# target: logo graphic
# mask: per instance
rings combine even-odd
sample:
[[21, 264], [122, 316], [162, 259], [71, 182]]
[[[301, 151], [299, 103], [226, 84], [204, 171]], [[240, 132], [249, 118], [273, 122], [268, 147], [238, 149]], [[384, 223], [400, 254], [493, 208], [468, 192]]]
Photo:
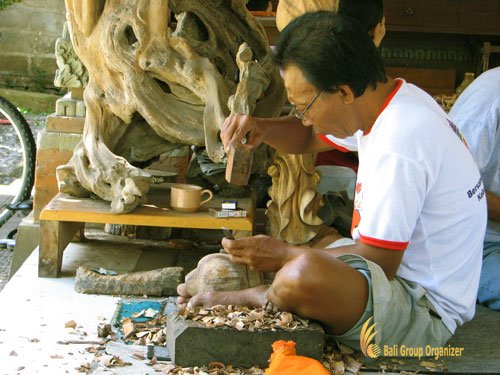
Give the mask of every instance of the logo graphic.
[[372, 318], [371, 316], [363, 325], [360, 335], [360, 349], [364, 355], [370, 358], [375, 358], [379, 357], [381, 353], [381, 349], [379, 345], [375, 343], [373, 344], [370, 343], [377, 333], [378, 332], [374, 330], [376, 323], [369, 325]]

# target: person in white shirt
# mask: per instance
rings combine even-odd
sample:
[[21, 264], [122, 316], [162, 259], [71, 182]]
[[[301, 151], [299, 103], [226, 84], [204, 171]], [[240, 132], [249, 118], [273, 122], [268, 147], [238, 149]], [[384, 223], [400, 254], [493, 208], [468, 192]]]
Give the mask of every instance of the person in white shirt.
[[449, 113], [450, 117], [465, 136], [479, 168], [486, 191], [488, 212], [488, 224], [485, 235], [483, 251], [483, 261], [478, 293], [478, 302], [492, 309], [500, 311], [500, 128], [500, 66], [483, 73], [473, 81], [459, 97]]
[[[201, 293], [191, 297], [182, 283], [178, 288], [180, 304], [211, 306], [218, 304], [239, 304], [277, 308], [319, 321], [327, 332], [336, 336], [338, 341], [359, 349], [362, 326], [373, 317], [377, 328], [376, 343], [380, 345], [441, 346], [449, 339], [457, 327], [473, 317], [481, 264], [482, 240], [486, 224], [486, 199], [479, 171], [459, 132], [446, 114], [429, 95], [411, 84], [387, 77], [380, 54], [367, 33], [355, 19], [324, 11], [305, 14], [291, 22], [281, 34], [276, 45], [274, 60], [283, 71], [289, 100], [296, 108], [295, 116], [267, 119], [235, 114], [226, 119], [221, 135], [225, 147], [255, 147], [264, 142], [284, 152], [293, 153], [319, 152], [337, 147], [358, 151], [360, 161], [357, 179], [352, 239], [339, 238], [329, 249], [314, 249], [289, 245], [281, 241], [262, 235], [233, 240], [223, 239], [222, 244], [234, 262], [246, 264], [255, 270], [278, 272], [272, 284], [236, 291]], [[245, 146], [240, 143], [245, 136], [248, 141]]]

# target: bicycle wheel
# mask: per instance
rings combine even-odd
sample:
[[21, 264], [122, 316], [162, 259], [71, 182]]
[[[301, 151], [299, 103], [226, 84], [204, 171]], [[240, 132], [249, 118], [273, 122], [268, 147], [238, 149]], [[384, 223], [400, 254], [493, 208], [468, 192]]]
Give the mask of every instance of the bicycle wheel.
[[34, 182], [35, 170], [36, 148], [34, 137], [28, 124], [22, 114], [8, 101], [4, 98], [0, 96], [0, 226], [4, 224], [14, 213], [6, 207], [9, 205], [19, 203], [30, 198]]

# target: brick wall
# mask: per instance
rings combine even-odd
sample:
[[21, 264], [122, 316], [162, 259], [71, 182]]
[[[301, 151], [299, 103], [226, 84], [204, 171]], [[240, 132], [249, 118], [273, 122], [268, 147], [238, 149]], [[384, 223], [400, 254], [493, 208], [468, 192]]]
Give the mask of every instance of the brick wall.
[[57, 68], [54, 55], [54, 49], [55, 41], [62, 33], [65, 16], [64, 0], [23, 0], [19, 3], [13, 4], [0, 12], [0, 86], [16, 89], [29, 89], [35, 91], [52, 91], [57, 89], [53, 86], [54, 73]]

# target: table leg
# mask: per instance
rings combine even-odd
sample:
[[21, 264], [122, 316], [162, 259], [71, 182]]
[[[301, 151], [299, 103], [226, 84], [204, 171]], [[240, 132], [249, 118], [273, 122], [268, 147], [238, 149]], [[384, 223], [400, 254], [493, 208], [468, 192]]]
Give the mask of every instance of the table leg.
[[66, 247], [73, 238], [75, 234], [81, 227], [83, 223], [71, 222], [65, 222], [42, 220], [40, 222], [40, 234], [39, 257], [38, 277], [46, 277], [55, 278], [60, 276], [62, 262], [63, 252]]

